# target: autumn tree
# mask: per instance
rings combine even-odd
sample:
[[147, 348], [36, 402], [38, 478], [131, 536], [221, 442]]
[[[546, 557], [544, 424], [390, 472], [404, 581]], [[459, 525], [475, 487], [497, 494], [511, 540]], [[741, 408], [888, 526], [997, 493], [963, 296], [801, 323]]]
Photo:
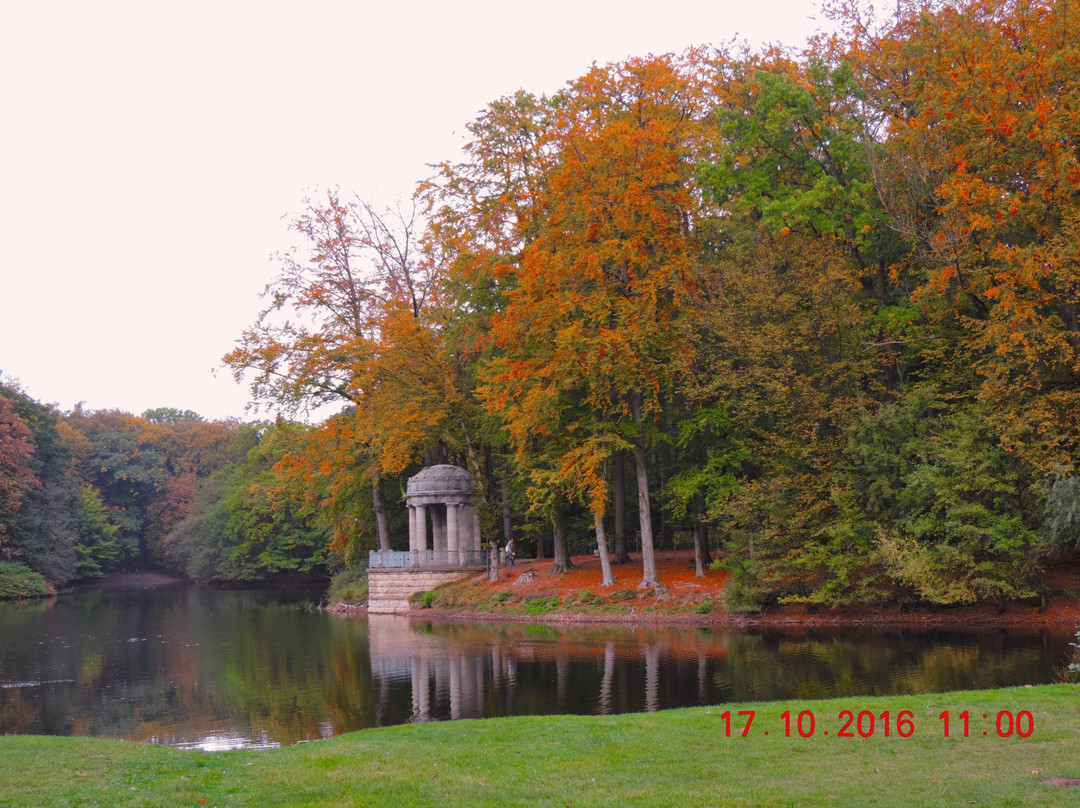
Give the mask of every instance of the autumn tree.
[[265, 580], [283, 575], [324, 574], [331, 540], [318, 506], [296, 490], [296, 478], [280, 465], [283, 456], [297, 447], [314, 428], [280, 420], [272, 424], [245, 424], [234, 432], [230, 462], [200, 482], [189, 516], [173, 528], [162, 544], [171, 563], [193, 577], [204, 580], [231, 581]]
[[[553, 142], [556, 101], [522, 90], [494, 101], [466, 126], [470, 139], [463, 145], [463, 160], [438, 164], [436, 176], [421, 185], [420, 195], [427, 205], [430, 225], [425, 241], [439, 271], [443, 297], [442, 337], [448, 351], [456, 357], [471, 392], [477, 387], [479, 367], [491, 350], [492, 319], [507, 305], [507, 293], [515, 287], [516, 277], [502, 268], [517, 259], [523, 247], [543, 229], [543, 195], [547, 182], [547, 172], [557, 152]], [[537, 530], [537, 558], [544, 557], [544, 531], [553, 531], [557, 570], [567, 566], [569, 557], [559, 509], [565, 506], [548, 497], [542, 506], [535, 499], [524, 503], [522, 496], [528, 469], [514, 463], [503, 419], [478, 406], [470, 413], [485, 450], [497, 458], [498, 498], [502, 505], [504, 541], [512, 535], [512, 512], [519, 507], [540, 518], [541, 526], [526, 525]]]
[[880, 130], [887, 135], [876, 170], [877, 192], [887, 204], [891, 225], [908, 240], [918, 283], [912, 296], [955, 350], [953, 357], [976, 373], [977, 393], [1006, 450], [1017, 452], [1043, 472], [1073, 465], [1080, 443], [1077, 401], [1080, 341], [1076, 250], [1080, 161], [1075, 145], [1080, 128], [1079, 46], [1080, 21], [1064, 1], [965, 0], [939, 9], [903, 2], [896, 16], [876, 23], [850, 10], [847, 15], [853, 60], [859, 65], [867, 94], [881, 110]]
[[700, 123], [709, 107], [699, 52], [682, 56], [640, 59], [596, 68], [547, 101], [547, 113], [529, 117], [545, 130], [531, 139], [532, 155], [486, 166], [491, 175], [517, 177], [511, 188], [516, 251], [492, 262], [492, 274], [501, 289], [501, 308], [491, 316], [491, 351], [482, 363], [480, 397], [503, 420], [519, 463], [533, 470], [533, 499], [563, 495], [586, 502], [600, 532], [608, 495], [607, 475], [601, 472], [615, 450], [634, 447], [643, 553], [643, 586], [657, 587], [646, 449], [654, 421], [686, 364], [673, 329], [694, 264], [693, 222], [698, 203], [692, 180]]
[[0, 550], [5, 558], [10, 558], [11, 550], [5, 537], [8, 531], [6, 521], [17, 514], [25, 494], [30, 488], [39, 487], [40, 483], [31, 470], [28, 462], [33, 454], [33, 447], [29, 440], [30, 430], [26, 423], [16, 412], [12, 400], [0, 392]]
[[[779, 597], [827, 599], [835, 587], [848, 587], [866, 565], [869, 547], [824, 530], [840, 516], [831, 494], [831, 473], [856, 412], [896, 382], [895, 354], [874, 349], [876, 314], [894, 302], [886, 268], [892, 243], [873, 195], [867, 148], [851, 67], [824, 51], [804, 60], [773, 51], [729, 57], [719, 63], [712, 155], [700, 168], [701, 183], [723, 212], [703, 227], [707, 263], [695, 300], [703, 315], [688, 335], [695, 345], [694, 383], [688, 387], [689, 410], [681, 436], [684, 450], [698, 455], [676, 478], [676, 494], [704, 496], [706, 518], [727, 535], [731, 603], [757, 607]], [[696, 447], [692, 437], [703, 430], [715, 433]]]
[[416, 211], [381, 211], [363, 202], [346, 202], [331, 190], [324, 205], [311, 202], [293, 225], [307, 245], [279, 257], [282, 272], [263, 293], [270, 303], [225, 359], [240, 380], [250, 370], [253, 399], [292, 411], [333, 403], [353, 408], [358, 419], [355, 433], [365, 450], [365, 470], [370, 481], [381, 549], [390, 549], [386, 506], [379, 482], [382, 474], [399, 472], [420, 453], [451, 433], [460, 439], [460, 417], [448, 415], [454, 410], [456, 374], [443, 366], [432, 321], [424, 318], [435, 291], [432, 269], [419, 252]]

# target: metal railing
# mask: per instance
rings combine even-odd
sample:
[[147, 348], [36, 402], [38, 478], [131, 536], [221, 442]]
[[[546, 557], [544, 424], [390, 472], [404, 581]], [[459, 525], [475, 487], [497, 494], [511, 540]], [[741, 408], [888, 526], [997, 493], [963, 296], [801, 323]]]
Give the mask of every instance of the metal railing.
[[374, 551], [369, 551], [369, 569], [399, 569], [452, 570], [465, 568], [484, 569], [487, 563], [487, 550], [464, 550], [450, 551], [446, 550], [406, 551]]

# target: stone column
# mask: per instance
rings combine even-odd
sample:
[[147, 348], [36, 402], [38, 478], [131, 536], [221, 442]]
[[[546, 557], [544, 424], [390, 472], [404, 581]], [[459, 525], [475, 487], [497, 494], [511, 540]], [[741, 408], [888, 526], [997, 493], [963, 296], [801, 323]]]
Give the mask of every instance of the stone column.
[[457, 503], [447, 502], [446, 507], [446, 530], [448, 558], [451, 563], [455, 563], [460, 556], [458, 553], [459, 548], [458, 513], [458, 507]]
[[416, 549], [425, 554], [427, 550], [427, 534], [426, 507], [421, 504], [415, 507]]
[[435, 503], [431, 511], [432, 531], [432, 550], [446, 552], [446, 522], [445, 507], [440, 507], [439, 503]]
[[416, 511], [414, 505], [407, 505], [408, 515], [409, 549], [413, 555], [414, 561], [417, 547], [416, 538]]

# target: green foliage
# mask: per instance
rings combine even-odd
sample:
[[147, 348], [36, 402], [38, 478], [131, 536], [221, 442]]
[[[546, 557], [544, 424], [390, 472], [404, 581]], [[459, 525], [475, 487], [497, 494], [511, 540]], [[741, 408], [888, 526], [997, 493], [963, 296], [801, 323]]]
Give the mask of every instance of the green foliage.
[[1078, 631], [1075, 636], [1077, 643], [1070, 643], [1070, 647], [1073, 649], [1070, 655], [1071, 659], [1066, 666], [1067, 677], [1066, 681], [1074, 683], [1080, 681], [1080, 631]]
[[411, 594], [409, 601], [414, 608], [427, 609], [431, 608], [438, 598], [438, 593], [429, 590]]
[[561, 603], [560, 597], [555, 596], [530, 599], [525, 600], [525, 613], [532, 615], [536, 615], [545, 614], [558, 608]]
[[861, 245], [867, 232], [881, 217], [872, 204], [873, 193], [858, 121], [852, 101], [857, 91], [851, 66], [843, 62], [833, 67], [812, 56], [804, 66], [779, 58], [734, 65], [733, 86], [742, 103], [721, 107], [716, 114], [719, 134], [730, 146], [719, 161], [701, 168], [702, 180], [721, 203], [753, 212], [775, 233], [801, 227], [824, 236], [837, 236]]
[[146, 526], [146, 509], [167, 478], [164, 467], [165, 458], [156, 449], [146, 446], [138, 433], [119, 433], [104, 436], [97, 444], [92, 461], [99, 470], [97, 481], [103, 493], [114, 507], [119, 530], [119, 540], [126, 553], [132, 558], [137, 557], [145, 546], [142, 540]]
[[51, 407], [43, 405], [14, 389], [0, 386], [0, 393], [12, 401], [15, 412], [29, 428], [28, 439], [32, 452], [27, 465], [36, 483], [25, 492], [17, 512], [0, 522], [0, 535], [4, 534], [4, 554], [29, 566], [55, 586], [64, 586], [76, 576], [74, 520], [78, 501], [79, 484], [72, 465], [72, 452], [60, 434], [60, 415]]
[[734, 423], [730, 415], [730, 405], [714, 406], [702, 406], [690, 417], [679, 423], [675, 444], [680, 451], [680, 460], [687, 465], [668, 480], [666, 490], [673, 515], [683, 518], [697, 501], [705, 513], [717, 511], [738, 486], [738, 473], [749, 456], [748, 451], [733, 446]]
[[205, 480], [196, 495], [191, 514], [165, 540], [165, 551], [171, 561], [197, 579], [228, 581], [262, 580], [275, 575], [294, 573], [310, 574], [325, 571], [331, 532], [319, 522], [319, 513], [293, 491], [294, 479], [275, 470], [277, 463], [306, 429], [298, 424], [280, 422], [274, 425], [246, 425], [238, 431], [235, 447], [239, 459]]
[[160, 407], [147, 410], [142, 413], [142, 417], [150, 423], [161, 424], [177, 424], [187, 422], [204, 422], [204, 418], [196, 412], [189, 410], [180, 410], [170, 407]]
[[120, 558], [120, 550], [117, 540], [118, 527], [111, 520], [98, 489], [84, 484], [80, 493], [75, 529], [77, 540], [75, 547], [76, 557], [76, 577], [81, 579], [99, 577], [108, 569], [112, 568]]
[[595, 606], [604, 605], [607, 601], [603, 595], [598, 595], [587, 589], [583, 589], [578, 592], [576, 599], [576, 604], [584, 606]]
[[352, 567], [338, 572], [332, 577], [327, 596], [330, 603], [335, 604], [339, 603], [352, 605], [366, 603], [368, 598], [368, 572], [366, 567]]
[[986, 428], [986, 420], [969, 406], [948, 403], [925, 387], [915, 387], [900, 401], [864, 417], [853, 433], [847, 462], [863, 522], [854, 510], [847, 515], [846, 528], [864, 532], [871, 526], [877, 538], [876, 558], [891, 579], [923, 600], [945, 604], [1033, 597], [1040, 563], [1051, 548], [1038, 536], [1034, 486], [1015, 457], [1002, 450]]
[[23, 564], [11, 562], [0, 562], [0, 600], [7, 599], [19, 599], [41, 597], [49, 594], [45, 580], [42, 576]]
[[1058, 473], [1054, 478], [1044, 508], [1042, 525], [1045, 537], [1056, 547], [1063, 547], [1067, 546], [1080, 547], [1080, 477]]

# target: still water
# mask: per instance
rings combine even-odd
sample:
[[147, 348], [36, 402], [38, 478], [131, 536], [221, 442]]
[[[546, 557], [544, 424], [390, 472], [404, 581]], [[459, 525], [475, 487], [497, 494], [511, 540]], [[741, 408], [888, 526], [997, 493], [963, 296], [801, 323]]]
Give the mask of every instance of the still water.
[[159, 587], [91, 587], [49, 602], [0, 605], [0, 734], [14, 733], [113, 737], [210, 750], [290, 744], [364, 728], [419, 721], [531, 714], [629, 712], [747, 700], [806, 699], [843, 695], [898, 694], [1049, 682], [1066, 653], [1071, 632], [959, 632], [880, 629], [755, 631], [466, 624], [383, 616], [344, 618], [305, 608], [296, 596], [259, 591], [221, 591], [181, 584]]

